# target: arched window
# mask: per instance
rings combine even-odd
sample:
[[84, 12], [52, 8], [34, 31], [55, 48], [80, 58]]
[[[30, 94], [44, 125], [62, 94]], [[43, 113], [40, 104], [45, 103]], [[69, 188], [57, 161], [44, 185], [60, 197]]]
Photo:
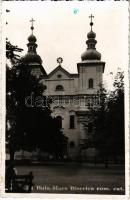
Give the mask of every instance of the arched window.
[[62, 85], [57, 85], [56, 87], [56, 91], [63, 91], [64, 89]]
[[75, 127], [75, 116], [74, 115], [70, 115], [70, 129], [74, 129]]
[[62, 117], [61, 116], [57, 116], [56, 118], [57, 120], [59, 130], [60, 129], [62, 128]]
[[69, 148], [74, 148], [75, 146], [75, 144], [72, 140], [69, 145], [71, 147]]
[[91, 77], [88, 82], [88, 86], [90, 89], [93, 88], [94, 83], [93, 85], [93, 79]]

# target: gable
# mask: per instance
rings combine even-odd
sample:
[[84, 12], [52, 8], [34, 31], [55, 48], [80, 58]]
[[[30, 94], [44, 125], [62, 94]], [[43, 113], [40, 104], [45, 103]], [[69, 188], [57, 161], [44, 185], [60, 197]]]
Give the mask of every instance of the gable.
[[58, 80], [62, 79], [66, 79], [71, 78], [71, 77], [70, 73], [65, 70], [65, 69], [60, 66], [59, 66], [53, 70], [48, 76], [49, 79], [60, 79]]

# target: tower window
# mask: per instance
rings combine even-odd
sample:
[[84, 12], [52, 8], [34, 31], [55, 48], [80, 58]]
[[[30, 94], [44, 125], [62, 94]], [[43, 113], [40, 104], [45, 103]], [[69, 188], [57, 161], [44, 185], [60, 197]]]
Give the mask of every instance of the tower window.
[[56, 87], [56, 91], [64, 91], [64, 89], [62, 85], [57, 85]]
[[93, 83], [93, 79], [89, 79], [88, 83], [88, 87], [91, 89], [92, 89], [94, 84]]
[[75, 122], [74, 124], [75, 120], [75, 116], [74, 115], [70, 115], [70, 129], [74, 129], [75, 127]]
[[30, 46], [30, 50], [32, 50], [33, 52], [34, 48], [33, 46], [32, 46]]

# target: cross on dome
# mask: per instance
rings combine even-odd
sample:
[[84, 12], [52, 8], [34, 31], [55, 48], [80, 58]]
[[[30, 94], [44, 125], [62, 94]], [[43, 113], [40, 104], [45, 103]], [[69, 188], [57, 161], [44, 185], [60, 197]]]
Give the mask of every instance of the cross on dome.
[[90, 27], [91, 25], [91, 32], [92, 30], [93, 23], [92, 20], [94, 17], [92, 14], [88, 17], [91, 18]]
[[91, 22], [92, 22], [92, 18], [94, 18], [94, 16], [92, 14], [88, 17], [91, 18]]
[[59, 57], [58, 59], [57, 57], [57, 64], [58, 62], [60, 66], [63, 61], [63, 58]]
[[31, 25], [32, 35], [33, 33], [34, 28], [33, 23], [35, 20], [33, 18], [29, 21], [31, 22]]

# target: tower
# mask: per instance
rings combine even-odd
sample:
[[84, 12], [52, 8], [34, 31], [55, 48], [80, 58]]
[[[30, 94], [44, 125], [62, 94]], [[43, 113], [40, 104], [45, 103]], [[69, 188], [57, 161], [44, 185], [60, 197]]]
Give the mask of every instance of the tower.
[[28, 69], [31, 74], [32, 75], [39, 79], [40, 79], [47, 76], [46, 72], [43, 67], [42, 64], [42, 60], [40, 56], [38, 55], [36, 50], [38, 46], [36, 43], [37, 40], [33, 33], [34, 28], [33, 24], [34, 20], [32, 19], [29, 21], [32, 23], [31, 26], [31, 34], [28, 38], [28, 42], [27, 47], [28, 47], [28, 51], [24, 57], [22, 57], [22, 61], [26, 66], [27, 64]]
[[96, 50], [96, 46], [97, 40], [95, 39], [96, 37], [96, 33], [94, 33], [92, 28], [93, 26], [92, 17], [93, 19], [94, 17], [91, 13], [91, 16], [88, 16], [91, 18], [91, 22], [90, 23], [91, 29], [89, 33], [87, 34], [87, 38], [86, 45], [87, 43], [87, 48], [83, 54], [82, 52], [81, 58], [81, 62], [77, 64], [78, 71], [79, 75], [79, 93], [82, 94], [96, 94], [97, 91], [102, 83], [102, 75], [104, 71], [105, 64], [106, 63], [101, 61], [101, 54]]

